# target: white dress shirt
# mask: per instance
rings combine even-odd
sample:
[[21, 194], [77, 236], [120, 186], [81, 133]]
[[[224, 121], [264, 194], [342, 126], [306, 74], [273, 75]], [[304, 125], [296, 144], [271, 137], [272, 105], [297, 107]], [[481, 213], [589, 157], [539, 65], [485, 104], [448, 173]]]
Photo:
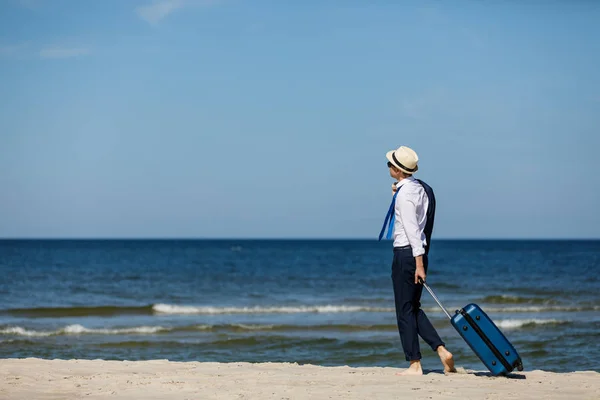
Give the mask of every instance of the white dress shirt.
[[426, 216], [429, 200], [423, 187], [411, 176], [398, 182], [396, 187], [399, 192], [396, 198], [395, 207], [395, 218], [393, 234], [394, 243], [394, 247], [401, 247], [411, 245], [413, 256], [416, 257], [425, 253], [424, 247], [427, 243], [424, 229], [426, 222]]

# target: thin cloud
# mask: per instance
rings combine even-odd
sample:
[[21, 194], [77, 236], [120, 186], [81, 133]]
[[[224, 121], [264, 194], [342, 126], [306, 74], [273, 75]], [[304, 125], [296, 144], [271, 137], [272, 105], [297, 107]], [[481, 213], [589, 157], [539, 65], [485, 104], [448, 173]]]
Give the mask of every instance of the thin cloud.
[[41, 59], [56, 59], [77, 57], [84, 56], [90, 54], [89, 49], [85, 48], [78, 48], [56, 47], [48, 47], [41, 50], [39, 54]]
[[209, 6], [218, 3], [218, 0], [156, 0], [152, 3], [136, 7], [135, 12], [140, 18], [151, 24], [156, 24], [177, 10], [185, 7], [197, 5], [200, 6]]

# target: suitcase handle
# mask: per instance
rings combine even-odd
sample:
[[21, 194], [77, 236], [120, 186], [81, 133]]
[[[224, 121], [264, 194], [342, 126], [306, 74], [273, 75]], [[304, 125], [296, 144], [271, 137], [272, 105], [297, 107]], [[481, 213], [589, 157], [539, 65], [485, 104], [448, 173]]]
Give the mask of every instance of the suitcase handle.
[[430, 294], [440, 307], [449, 319], [453, 319], [449, 313], [446, 309], [442, 304], [430, 287], [429, 287], [423, 279], [419, 277], [418, 279], [419, 283], [421, 283]]

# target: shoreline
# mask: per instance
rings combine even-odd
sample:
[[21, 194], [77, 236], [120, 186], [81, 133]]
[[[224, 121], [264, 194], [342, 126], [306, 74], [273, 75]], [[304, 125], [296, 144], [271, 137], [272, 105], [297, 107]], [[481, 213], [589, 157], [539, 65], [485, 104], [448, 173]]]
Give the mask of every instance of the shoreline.
[[600, 372], [590, 371], [557, 373], [540, 370], [517, 372], [507, 377], [493, 377], [486, 371], [466, 370], [457, 365], [458, 373], [446, 375], [440, 370], [426, 370], [422, 377], [401, 377], [394, 375], [403, 368], [379, 367], [328, 367], [290, 363], [255, 363], [179, 362], [164, 360], [137, 361], [71, 360], [28, 358], [0, 360], [0, 399], [76, 399], [83, 398], [106, 399], [279, 399], [414, 399], [513, 399], [600, 399]]

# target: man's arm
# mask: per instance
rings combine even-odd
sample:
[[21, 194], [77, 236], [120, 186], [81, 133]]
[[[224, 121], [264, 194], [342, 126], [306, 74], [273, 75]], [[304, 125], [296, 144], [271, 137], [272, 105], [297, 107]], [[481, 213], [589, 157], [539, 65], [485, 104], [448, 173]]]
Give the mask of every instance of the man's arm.
[[397, 202], [399, 209], [399, 215], [409, 242], [412, 248], [412, 252], [416, 262], [415, 283], [418, 283], [418, 279], [421, 278], [425, 281], [426, 275], [424, 270], [423, 255], [425, 252], [422, 242], [419, 227], [417, 219], [415, 199], [410, 193], [408, 193], [398, 197]]

